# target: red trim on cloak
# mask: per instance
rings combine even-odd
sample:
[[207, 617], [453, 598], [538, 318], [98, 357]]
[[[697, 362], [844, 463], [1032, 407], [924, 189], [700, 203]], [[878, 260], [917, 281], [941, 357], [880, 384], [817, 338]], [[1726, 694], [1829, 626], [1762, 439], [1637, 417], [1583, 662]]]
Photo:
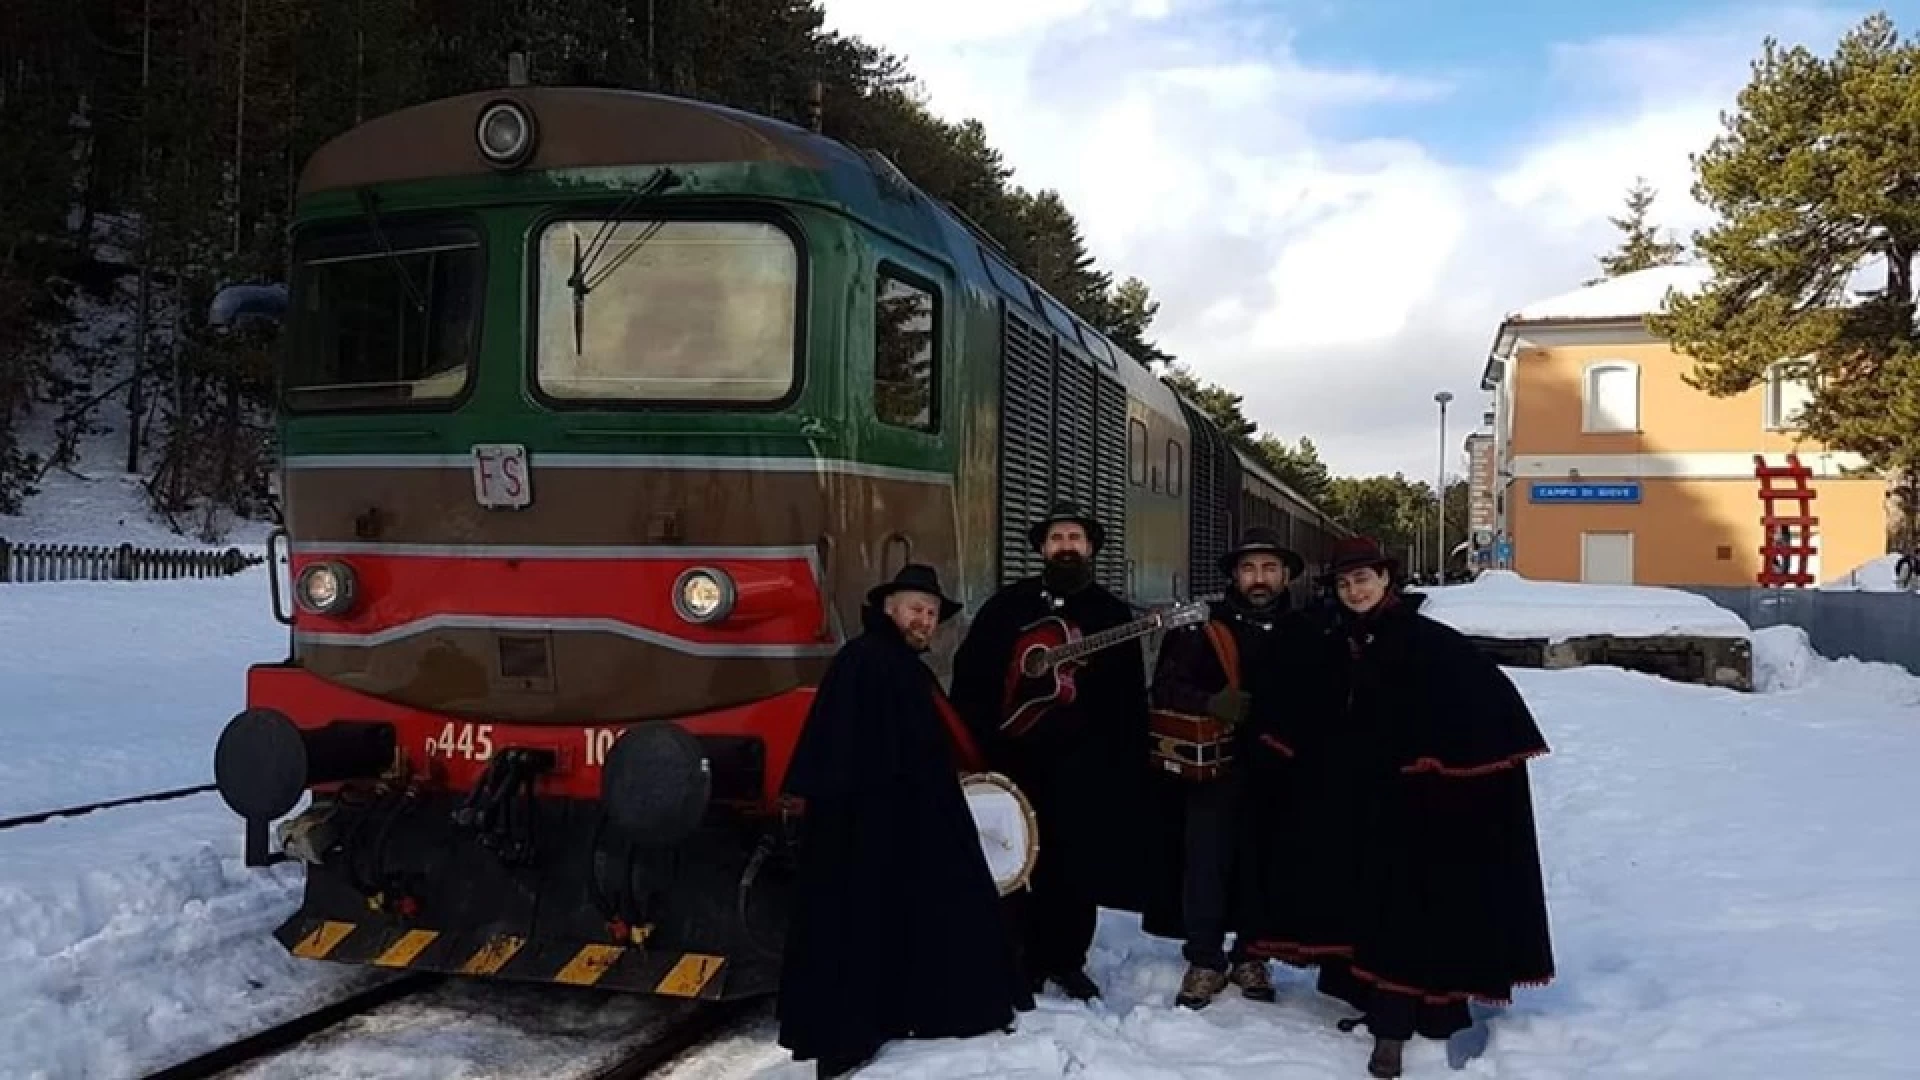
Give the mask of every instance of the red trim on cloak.
[[1474, 778], [1488, 776], [1522, 764], [1534, 758], [1546, 755], [1549, 750], [1542, 748], [1518, 753], [1502, 760], [1478, 766], [1464, 767], [1451, 767], [1430, 756], [1422, 757], [1398, 770], [1405, 775], [1432, 773], [1444, 778]]
[[[1387, 979], [1352, 963], [1353, 947], [1346, 945], [1305, 945], [1293, 942], [1256, 941], [1248, 943], [1246, 949], [1250, 954], [1299, 966], [1317, 966], [1320, 960], [1335, 958], [1347, 960], [1348, 969], [1357, 979], [1384, 990], [1417, 997], [1425, 1004], [1445, 1005], [1468, 1001], [1491, 1005], [1504, 1006], [1512, 1004], [1511, 998], [1494, 996], [1468, 991], [1434, 991]], [[1519, 988], [1538, 988], [1548, 986], [1553, 980], [1554, 974], [1550, 972], [1543, 977], [1516, 981], [1509, 985]]]
[[932, 689], [933, 701], [946, 729], [959, 764], [964, 771], [976, 772], [985, 770], [985, 760], [972, 735], [955, 708], [937, 686]]

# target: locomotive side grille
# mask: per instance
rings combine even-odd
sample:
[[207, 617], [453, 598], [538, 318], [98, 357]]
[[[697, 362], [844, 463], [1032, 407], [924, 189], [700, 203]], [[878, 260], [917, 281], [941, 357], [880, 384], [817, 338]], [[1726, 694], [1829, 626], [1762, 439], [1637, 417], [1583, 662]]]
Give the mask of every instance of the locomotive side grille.
[[1055, 392], [1056, 402], [1054, 459], [1055, 465], [1054, 498], [1071, 500], [1089, 511], [1095, 510], [1095, 459], [1098, 447], [1096, 393], [1099, 377], [1090, 363], [1062, 348], [1058, 351], [1055, 369]]
[[1127, 391], [1116, 378], [1097, 377], [1097, 443], [1099, 467], [1096, 474], [1094, 512], [1106, 531], [1106, 546], [1098, 556], [1096, 568], [1097, 580], [1116, 595], [1126, 596], [1126, 487], [1129, 467], [1126, 441]]
[[1218, 559], [1232, 546], [1230, 496], [1233, 486], [1230, 466], [1234, 464], [1232, 447], [1201, 413], [1181, 402], [1191, 433], [1192, 475], [1190, 497], [1190, 571], [1194, 595], [1206, 595], [1223, 590], [1226, 583], [1217, 566]]
[[1003, 302], [1000, 492], [1001, 584], [1039, 573], [1042, 559], [1027, 543], [1027, 529], [1048, 513], [1053, 472], [1049, 428], [1054, 409], [1050, 335], [1015, 312]]

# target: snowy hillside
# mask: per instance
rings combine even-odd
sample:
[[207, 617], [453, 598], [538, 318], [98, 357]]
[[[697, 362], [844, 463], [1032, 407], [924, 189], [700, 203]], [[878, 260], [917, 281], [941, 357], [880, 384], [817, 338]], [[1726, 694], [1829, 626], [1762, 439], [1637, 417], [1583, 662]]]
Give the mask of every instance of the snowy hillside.
[[[235, 519], [230, 513], [216, 513], [212, 519], [215, 540], [204, 544], [198, 535], [206, 520], [189, 514], [172, 523], [152, 509], [144, 484], [158, 452], [150, 445], [144, 450], [141, 475], [126, 472], [127, 422], [125, 383], [131, 369], [132, 321], [127, 293], [132, 283], [122, 280], [114, 303], [101, 301], [82, 291], [74, 295], [75, 322], [62, 330], [51, 363], [63, 379], [78, 383], [74, 396], [80, 400], [100, 399], [86, 415], [86, 432], [73, 440], [74, 461], [49, 467], [17, 515], [0, 514], [0, 538], [11, 542], [180, 548], [241, 546], [245, 550], [261, 546], [272, 526], [266, 522]], [[60, 408], [42, 401], [20, 421], [21, 449], [48, 460], [58, 455]], [[158, 411], [148, 411], [146, 422], [151, 440]]]

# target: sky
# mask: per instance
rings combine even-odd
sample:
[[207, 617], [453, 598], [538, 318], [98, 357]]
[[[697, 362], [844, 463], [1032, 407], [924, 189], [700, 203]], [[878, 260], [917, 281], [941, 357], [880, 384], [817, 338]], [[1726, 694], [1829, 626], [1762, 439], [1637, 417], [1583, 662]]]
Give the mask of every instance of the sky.
[[1151, 337], [1200, 375], [1243, 395], [1249, 418], [1287, 441], [1309, 436], [1335, 474], [1434, 476], [1442, 458], [1436, 392], [1448, 390], [1446, 469], [1464, 473], [1463, 438], [1491, 405], [1477, 383], [1502, 315], [1581, 284], [1620, 234], [1609, 224], [1637, 175], [1656, 188], [1655, 223], [1685, 235], [1712, 222], [1692, 196], [1690, 159], [1716, 136], [1768, 35], [1828, 55], [1838, 37], [1874, 10], [1886, 10], [1904, 34], [1920, 33], [1920, 0], [1885, 5], [1533, 0], [970, 0], [965, 18], [937, 18], [902, 0], [824, 0], [828, 28], [863, 38], [902, 57], [937, 115], [980, 120], [1023, 187], [1061, 192], [1104, 271], [1144, 279], [1161, 305]]

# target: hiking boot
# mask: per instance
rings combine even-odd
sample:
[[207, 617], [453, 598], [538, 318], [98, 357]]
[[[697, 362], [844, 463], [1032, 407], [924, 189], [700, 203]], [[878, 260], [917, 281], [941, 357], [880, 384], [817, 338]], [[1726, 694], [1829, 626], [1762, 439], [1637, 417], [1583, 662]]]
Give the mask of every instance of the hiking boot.
[[1176, 998], [1175, 1005], [1198, 1010], [1209, 1004], [1227, 984], [1228, 980], [1226, 973], [1195, 965], [1190, 965], [1183, 979], [1179, 993]]
[[1263, 1002], [1275, 1002], [1277, 995], [1266, 962], [1261, 960], [1244, 960], [1233, 965], [1229, 978], [1232, 983], [1239, 988], [1246, 999]]
[[1368, 1073], [1372, 1077], [1388, 1080], [1401, 1076], [1402, 1068], [1403, 1050], [1406, 1040], [1376, 1037], [1373, 1051], [1368, 1066]]

